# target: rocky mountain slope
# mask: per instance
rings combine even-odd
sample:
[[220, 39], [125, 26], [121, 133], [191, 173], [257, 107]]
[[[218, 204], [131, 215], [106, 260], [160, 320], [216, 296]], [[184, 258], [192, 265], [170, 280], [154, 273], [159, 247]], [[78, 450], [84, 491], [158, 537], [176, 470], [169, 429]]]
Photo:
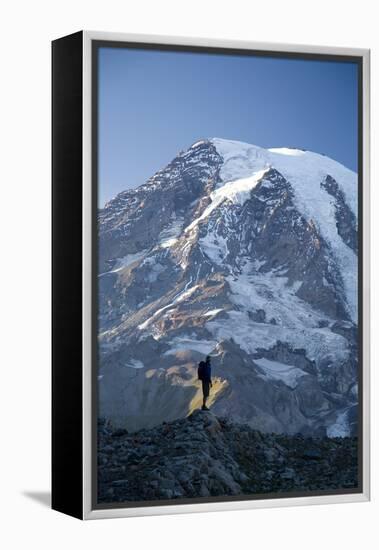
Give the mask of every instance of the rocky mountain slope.
[[291, 436], [259, 433], [246, 425], [238, 424], [202, 411], [195, 411], [190, 417], [129, 435], [123, 430], [112, 430], [108, 423], [101, 421], [99, 427], [98, 478], [99, 502], [114, 502], [175, 499], [220, 496], [254, 495], [272, 493], [289, 493], [297, 491], [318, 492], [357, 488], [357, 438], [307, 438], [300, 435]]
[[331, 436], [354, 434], [356, 427], [357, 379], [357, 175], [334, 161], [319, 154], [293, 149], [264, 149], [240, 142], [212, 139], [196, 142], [141, 186], [119, 194], [99, 211], [99, 381], [100, 415], [120, 427], [136, 430], [185, 417], [198, 407], [201, 397], [196, 375], [197, 362], [206, 354], [212, 353], [215, 382], [210, 402], [214, 412], [265, 432], [314, 434]]

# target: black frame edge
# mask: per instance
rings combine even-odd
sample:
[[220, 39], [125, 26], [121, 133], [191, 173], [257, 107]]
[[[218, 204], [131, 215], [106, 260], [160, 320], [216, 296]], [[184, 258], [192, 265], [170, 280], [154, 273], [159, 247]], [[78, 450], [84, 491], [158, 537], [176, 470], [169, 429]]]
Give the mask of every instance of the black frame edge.
[[82, 160], [83, 76], [83, 31], [52, 41], [52, 473], [52, 509], [83, 520], [83, 510], [82, 379]]

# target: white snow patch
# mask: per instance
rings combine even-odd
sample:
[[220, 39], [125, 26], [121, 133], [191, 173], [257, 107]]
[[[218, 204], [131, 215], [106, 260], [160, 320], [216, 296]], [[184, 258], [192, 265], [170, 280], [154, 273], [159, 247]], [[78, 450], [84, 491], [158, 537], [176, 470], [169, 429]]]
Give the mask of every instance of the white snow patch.
[[139, 369], [144, 368], [144, 363], [141, 361], [137, 359], [132, 359], [125, 363], [125, 366], [130, 368]]
[[268, 169], [264, 169], [258, 171], [252, 175], [244, 178], [234, 180], [226, 183], [221, 187], [218, 188], [211, 194], [212, 202], [220, 203], [225, 199], [229, 199], [234, 204], [244, 205], [243, 204], [250, 196], [251, 191], [255, 188], [257, 184], [264, 176]]
[[226, 182], [249, 177], [256, 172], [270, 167], [270, 161], [266, 150], [260, 147], [242, 142], [222, 139], [220, 138], [214, 138], [210, 140], [216, 148], [217, 152], [221, 155], [224, 161], [220, 171], [220, 176], [223, 182]]
[[168, 248], [172, 246], [177, 242], [181, 232], [183, 224], [183, 219], [173, 217], [174, 221], [169, 227], [160, 232], [158, 246], [164, 248]]
[[192, 222], [185, 230], [186, 233], [198, 225], [200, 221], [206, 218], [220, 205], [226, 200], [228, 200], [234, 204], [243, 205], [246, 200], [250, 197], [250, 193], [264, 176], [267, 170], [263, 169], [247, 177], [242, 178], [229, 181], [220, 187], [219, 187], [210, 194], [211, 202], [204, 210], [201, 215]]
[[265, 378], [277, 381], [282, 381], [286, 385], [293, 389], [297, 386], [298, 380], [300, 378], [307, 374], [306, 372], [301, 369], [297, 367], [288, 365], [275, 361], [269, 360], [265, 358], [261, 358], [259, 359], [254, 359], [254, 361], [264, 372], [264, 376]]
[[265, 273], [261, 273], [256, 270], [256, 263], [247, 260], [242, 267], [240, 275], [231, 275], [226, 278], [231, 289], [230, 300], [241, 309], [245, 311], [256, 311], [260, 309], [265, 311], [267, 324], [273, 318], [278, 325], [290, 328], [318, 328], [320, 320], [325, 320], [326, 316], [314, 309], [306, 302], [295, 296], [299, 286], [298, 280], [289, 287], [287, 277], [281, 276], [278, 272], [272, 271]]
[[358, 398], [358, 384], [354, 384], [354, 385], [351, 389], [350, 391], [353, 396], [357, 398]]
[[335, 423], [327, 428], [327, 437], [348, 437], [350, 434], [350, 430], [348, 420], [348, 408], [338, 415]]
[[207, 316], [212, 316], [212, 317], [223, 311], [223, 309], [221, 308], [217, 309], [214, 309], [209, 311], [205, 313], [204, 312], [204, 316], [209, 317]]
[[208, 231], [205, 237], [198, 240], [205, 254], [215, 263], [219, 265], [222, 265], [229, 252], [227, 244], [227, 239], [219, 235], [212, 231]]
[[197, 237], [196, 232], [194, 232], [191, 234], [183, 241], [184, 243], [179, 252], [180, 253], [180, 257], [179, 264], [183, 271], [188, 267], [188, 261], [189, 255], [192, 249], [192, 246], [196, 240]]
[[346, 339], [341, 335], [332, 333], [329, 329], [319, 328], [310, 328], [290, 327], [255, 322], [250, 319], [247, 312], [241, 311], [228, 311], [228, 318], [211, 320], [205, 325], [217, 341], [233, 339], [240, 348], [249, 354], [255, 353], [259, 348], [270, 349], [279, 341], [286, 342], [294, 349], [304, 349], [309, 360], [314, 360], [318, 365], [321, 360], [332, 363], [346, 360], [349, 356], [349, 351]]
[[195, 148], [200, 145], [206, 142], [204, 141], [206, 140], [200, 140], [192, 144], [190, 148], [192, 149]]
[[176, 238], [169, 238], [164, 240], [163, 240], [159, 243], [162, 248], [168, 248], [172, 246], [176, 243], [178, 239]]
[[136, 327], [140, 330], [145, 330], [156, 317], [173, 306], [183, 301], [190, 296], [199, 288], [199, 284], [189, 288], [186, 287], [189, 285], [186, 285], [185, 289], [177, 294], [174, 298], [172, 302], [154, 312], [152, 316], [142, 323]]
[[298, 149], [290, 148], [270, 148], [269, 151], [273, 153], [276, 153], [284, 155], [293, 156], [301, 156], [307, 153], [306, 152], [306, 151]]
[[188, 350], [196, 351], [204, 354], [205, 355], [209, 354], [217, 345], [217, 341], [207, 340], [198, 340], [190, 336], [175, 337], [169, 344], [172, 348], [170, 350], [166, 351], [164, 355], [170, 355], [174, 354], [179, 351]]
[[117, 259], [115, 264], [114, 266], [110, 271], [106, 272], [100, 274], [99, 277], [110, 273], [115, 273], [120, 271], [126, 267], [127, 267], [135, 262], [141, 260], [145, 255], [149, 251], [145, 249], [137, 253], [132, 254], [128, 254], [125, 256]]

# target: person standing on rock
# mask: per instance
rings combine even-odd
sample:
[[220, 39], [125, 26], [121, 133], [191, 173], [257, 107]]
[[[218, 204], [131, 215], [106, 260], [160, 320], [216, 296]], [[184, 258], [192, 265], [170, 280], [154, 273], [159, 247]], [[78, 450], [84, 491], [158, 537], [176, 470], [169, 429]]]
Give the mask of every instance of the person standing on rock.
[[211, 372], [211, 363], [210, 356], [207, 356], [205, 362], [201, 361], [198, 368], [198, 377], [200, 381], [201, 379], [202, 385], [203, 399], [202, 410], [209, 410], [206, 404], [210, 391], [210, 387], [212, 387]]

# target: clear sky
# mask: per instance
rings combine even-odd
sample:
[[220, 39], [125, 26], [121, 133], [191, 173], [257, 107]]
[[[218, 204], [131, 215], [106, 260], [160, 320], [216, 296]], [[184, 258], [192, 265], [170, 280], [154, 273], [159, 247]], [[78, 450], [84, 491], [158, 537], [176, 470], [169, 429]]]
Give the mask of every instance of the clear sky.
[[298, 147], [325, 154], [357, 171], [358, 108], [357, 87], [358, 71], [355, 63], [222, 55], [113, 48], [106, 47], [99, 50], [99, 207], [122, 190], [137, 187], [173, 159], [176, 154], [201, 138], [216, 137], [243, 141], [264, 147]]

